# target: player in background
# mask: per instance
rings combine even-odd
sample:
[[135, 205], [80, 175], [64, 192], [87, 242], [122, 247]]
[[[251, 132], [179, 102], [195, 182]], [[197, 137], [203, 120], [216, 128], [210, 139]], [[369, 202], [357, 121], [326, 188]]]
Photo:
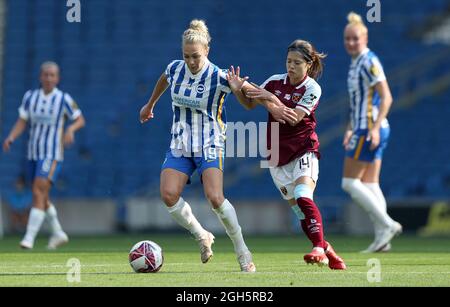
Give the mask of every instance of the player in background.
[[381, 169], [383, 152], [387, 145], [390, 132], [389, 122], [386, 118], [392, 103], [392, 96], [381, 64], [378, 58], [368, 47], [368, 30], [360, 16], [352, 12], [347, 16], [348, 22], [344, 31], [344, 41], [345, 49], [352, 58], [347, 80], [350, 99], [350, 121], [344, 134], [343, 145], [346, 151], [342, 182], [342, 188], [351, 196], [353, 200], [366, 211], [374, 224], [375, 234], [375, 240], [364, 252], [371, 252], [388, 251], [391, 247], [390, 242], [394, 236], [400, 234], [402, 230], [402, 226], [387, 214], [386, 201], [379, 184], [379, 178]]
[[[172, 136], [170, 147], [163, 162], [160, 180], [160, 189], [161, 197], [173, 219], [180, 225], [189, 231], [199, 243], [201, 254], [201, 261], [206, 264], [213, 254], [211, 246], [214, 242], [214, 235], [203, 228], [193, 213], [190, 206], [181, 196], [185, 185], [189, 183], [191, 176], [196, 169], [201, 178], [205, 195], [233, 243], [241, 271], [254, 273], [256, 269], [252, 259], [252, 255], [244, 241], [242, 233], [234, 207], [223, 195], [223, 171], [225, 147], [226, 118], [225, 111], [225, 99], [231, 91], [226, 78], [226, 73], [208, 60], [210, 36], [206, 24], [201, 20], [192, 20], [188, 29], [183, 33], [182, 44], [183, 60], [172, 61], [157, 82], [149, 101], [143, 106], [140, 112], [140, 122], [146, 122], [154, 117], [153, 109], [162, 94], [170, 86], [173, 113]], [[286, 109], [279, 108], [273, 112], [282, 117]], [[242, 100], [243, 94], [238, 93], [237, 98]]]
[[[26, 233], [19, 245], [25, 249], [32, 249], [37, 234], [45, 218], [49, 221], [52, 233], [48, 243], [48, 248], [53, 249], [68, 242], [68, 237], [61, 227], [55, 207], [50, 201], [49, 194], [52, 184], [56, 181], [63, 162], [63, 145], [71, 145], [75, 139], [75, 132], [85, 125], [85, 121], [78, 106], [69, 94], [62, 91], [57, 88], [60, 79], [59, 68], [55, 62], [45, 62], [41, 65], [40, 74], [41, 88], [27, 91], [19, 108], [19, 117], [8, 136], [3, 143], [3, 152], [8, 152], [12, 144], [24, 131], [28, 126], [30, 130], [29, 135], [27, 160], [28, 159], [30, 176], [32, 181], [33, 206], [29, 215]], [[74, 122], [64, 130], [64, 124], [67, 117]]]
[[[313, 199], [313, 195], [318, 179], [320, 154], [318, 137], [315, 131], [316, 125], [315, 113], [321, 94], [321, 86], [314, 80], [322, 73], [322, 59], [325, 55], [316, 51], [314, 47], [308, 42], [303, 40], [296, 40], [288, 46], [286, 64], [287, 73], [274, 75], [267, 79], [260, 87], [251, 85], [245, 81], [247, 77], [241, 79], [239, 68], [235, 72], [233, 67], [229, 69], [228, 80], [233, 93], [244, 92], [248, 99], [243, 103], [249, 108], [254, 108], [259, 102], [265, 106], [269, 101], [275, 105], [283, 105], [295, 111], [295, 118], [279, 125], [279, 145], [278, 152], [279, 158], [270, 170], [274, 183], [284, 199], [288, 201], [289, 205], [300, 221], [301, 227], [313, 245], [312, 251], [304, 256], [304, 261], [310, 264], [327, 265], [332, 269], [345, 270], [346, 266], [343, 260], [336, 254], [331, 245], [324, 238], [321, 214]], [[271, 125], [268, 125], [267, 138], [268, 150], [273, 153], [271, 134]], [[269, 113], [269, 123], [275, 122], [273, 116]]]

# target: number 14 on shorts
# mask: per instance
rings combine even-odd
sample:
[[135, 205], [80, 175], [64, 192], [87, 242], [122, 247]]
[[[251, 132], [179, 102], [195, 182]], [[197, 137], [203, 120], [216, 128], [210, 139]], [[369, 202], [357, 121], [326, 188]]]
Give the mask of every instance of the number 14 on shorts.
[[304, 168], [309, 169], [310, 167], [310, 161], [309, 156], [304, 156], [300, 159], [299, 168], [302, 169], [306, 169]]

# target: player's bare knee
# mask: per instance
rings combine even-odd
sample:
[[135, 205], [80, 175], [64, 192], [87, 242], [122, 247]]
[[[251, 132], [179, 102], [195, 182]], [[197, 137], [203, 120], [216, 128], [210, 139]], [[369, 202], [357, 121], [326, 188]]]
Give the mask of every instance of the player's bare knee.
[[209, 202], [214, 209], [218, 208], [221, 206], [225, 199], [223, 195], [223, 193], [217, 192], [207, 192], [206, 195], [206, 197]]
[[33, 200], [33, 207], [41, 210], [45, 210], [45, 200], [47, 196], [47, 193], [41, 189], [35, 188], [34, 187], [32, 192]]
[[47, 193], [47, 189], [41, 184], [35, 183], [37, 184], [33, 184], [32, 190], [33, 196], [40, 197], [44, 199]]
[[38, 189], [33, 189], [32, 193], [33, 201], [34, 203], [43, 201], [45, 198], [42, 192]]
[[172, 189], [161, 189], [161, 197], [162, 201], [166, 204], [166, 206], [170, 207], [176, 204], [178, 200], [180, 197], [180, 193]]

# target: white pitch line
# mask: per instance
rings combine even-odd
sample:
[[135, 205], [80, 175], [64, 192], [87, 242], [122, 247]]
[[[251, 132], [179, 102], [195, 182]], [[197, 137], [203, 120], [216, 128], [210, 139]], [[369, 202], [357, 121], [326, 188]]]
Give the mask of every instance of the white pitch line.
[[[317, 272], [304, 272], [306, 271], [298, 272], [262, 272], [260, 271], [253, 274], [260, 275], [269, 275], [280, 274], [289, 275], [310, 274], [314, 274], [321, 275], [328, 274], [359, 275], [367, 275], [368, 272], [341, 272], [341, 273], [333, 271]], [[380, 272], [384, 276], [392, 274], [403, 274], [407, 275], [410, 274], [417, 275], [422, 274], [422, 275], [426, 274], [441, 275], [449, 275], [450, 277], [450, 272], [408, 272]], [[200, 273], [204, 274], [207, 273], [234, 274], [238, 274], [240, 275], [243, 273], [238, 271], [234, 272], [224, 271], [217, 272], [219, 271], [210, 272], [212, 271], [206, 271], [204, 272], [189, 272], [193, 274]], [[184, 274], [186, 272], [177, 272]], [[173, 271], [170, 273], [178, 273]]]
[[[266, 275], [281, 274], [288, 275], [309, 274], [317, 274], [315, 275], [331, 274], [338, 275], [336, 274], [349, 275], [360, 275], [362, 274], [367, 275], [368, 272], [353, 272], [343, 271], [345, 272], [331, 271], [330, 270], [319, 272], [320, 271], [311, 272], [304, 272], [306, 271], [298, 272], [292, 272], [272, 271], [268, 272], [260, 271], [254, 274], [261, 275]], [[411, 272], [380, 272], [384, 276], [392, 274], [406, 274], [404, 275], [413, 274], [422, 274], [445, 275], [450, 275], [450, 272], [420, 272], [415, 271]], [[47, 273], [52, 274], [56, 274], [60, 273], [65, 274], [68, 272], [19, 272], [15, 271], [13, 272], [0, 272], [0, 274], [12, 275], [17, 274], [43, 274]], [[239, 272], [221, 271], [220, 272], [216, 271], [206, 271], [202, 272], [189, 272], [193, 274], [199, 273], [204, 274], [222, 273], [220, 274], [237, 274], [241, 275], [243, 273]], [[173, 271], [170, 273], [178, 273]], [[97, 273], [95, 272], [87, 272], [90, 273]], [[177, 272], [180, 273], [187, 273], [185, 272]]]

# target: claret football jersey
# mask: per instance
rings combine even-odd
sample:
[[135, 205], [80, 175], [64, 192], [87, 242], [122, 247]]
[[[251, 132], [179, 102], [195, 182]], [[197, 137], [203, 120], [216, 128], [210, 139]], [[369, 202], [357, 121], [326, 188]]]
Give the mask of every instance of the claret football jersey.
[[[278, 166], [284, 165], [301, 156], [307, 152], [315, 152], [320, 158], [319, 149], [319, 142], [318, 137], [315, 131], [316, 124], [315, 111], [318, 105], [321, 94], [321, 87], [315, 80], [307, 76], [297, 85], [291, 85], [288, 74], [280, 74], [271, 76], [260, 86], [277, 96], [280, 101], [288, 107], [300, 109], [306, 113], [305, 117], [297, 125], [293, 126], [289, 124], [279, 124], [279, 157]], [[271, 123], [276, 121], [269, 112], [269, 122], [267, 134], [267, 142], [268, 150], [271, 150]]]

